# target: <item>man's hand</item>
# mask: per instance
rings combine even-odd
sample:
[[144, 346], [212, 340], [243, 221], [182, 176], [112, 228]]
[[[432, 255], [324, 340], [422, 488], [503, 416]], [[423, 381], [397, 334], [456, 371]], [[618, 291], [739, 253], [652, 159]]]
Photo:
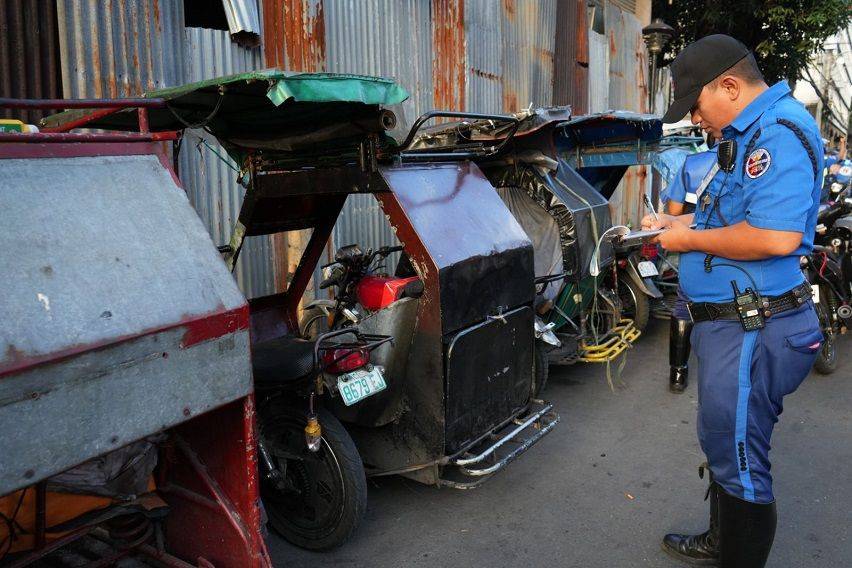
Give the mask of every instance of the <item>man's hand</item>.
[[665, 249], [670, 252], [689, 252], [693, 250], [689, 243], [691, 236], [694, 231], [682, 223], [676, 220], [670, 223], [667, 230], [656, 237], [653, 242], [659, 243]]
[[677, 221], [675, 216], [669, 215], [664, 213], [659, 215], [659, 220], [655, 219], [652, 215], [647, 215], [642, 218], [641, 225], [643, 230], [654, 230], [662, 228], [667, 228]]

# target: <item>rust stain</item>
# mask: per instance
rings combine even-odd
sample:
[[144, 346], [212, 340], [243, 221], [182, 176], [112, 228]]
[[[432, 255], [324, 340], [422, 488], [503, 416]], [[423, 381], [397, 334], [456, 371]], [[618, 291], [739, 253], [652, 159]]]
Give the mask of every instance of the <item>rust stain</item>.
[[157, 29], [161, 31], [162, 29], [161, 25], [160, 10], [159, 1], [155, 1], [153, 6], [154, 10], [153, 16]]
[[610, 31], [609, 36], [609, 42], [610, 52], [611, 56], [617, 56], [617, 46], [616, 39], [614, 31]]
[[504, 84], [503, 101], [503, 112], [516, 112], [520, 110], [518, 101], [518, 97], [517, 93], [510, 88]]
[[553, 63], [554, 59], [554, 53], [553, 51], [538, 47], [534, 47], [533, 50], [536, 57], [546, 63]]
[[302, 72], [321, 72], [325, 70], [326, 62], [326, 35], [323, 4], [322, 0], [268, 0], [263, 3], [264, 39], [266, 43], [265, 56], [267, 66]]
[[516, 4], [515, 0], [503, 0], [503, 8], [506, 15], [509, 20], [514, 20], [516, 13]]
[[464, 9], [462, 0], [435, 0], [433, 4], [433, 40], [434, 52], [433, 67], [434, 89], [434, 104], [438, 109], [465, 110], [465, 89], [466, 83]]
[[[326, 32], [324, 22], [323, 0], [266, 0], [262, 3], [266, 66], [302, 72], [323, 72], [326, 66]], [[297, 262], [310, 236], [310, 231], [294, 231], [271, 235], [275, 291], [284, 291], [292, 278]]]
[[325, 66], [325, 29], [322, 2], [318, 2], [311, 7], [307, 0], [299, 0], [284, 3], [283, 34], [284, 48], [288, 69], [296, 71], [313, 72], [323, 71]]

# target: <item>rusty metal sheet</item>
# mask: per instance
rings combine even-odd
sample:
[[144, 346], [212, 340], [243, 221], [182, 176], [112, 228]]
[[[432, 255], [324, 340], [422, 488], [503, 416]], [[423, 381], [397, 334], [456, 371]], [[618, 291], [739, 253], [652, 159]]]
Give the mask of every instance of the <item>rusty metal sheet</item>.
[[589, 93], [588, 78], [589, 72], [588, 33], [586, 13], [587, 9], [586, 0], [559, 0], [557, 7], [557, 19], [556, 32], [553, 105], [570, 105], [575, 114], [585, 114], [588, 110], [588, 97]]
[[466, 82], [465, 55], [464, 0], [434, 0], [432, 7], [433, 50], [434, 54], [433, 68], [434, 72], [434, 100], [436, 108], [452, 110], [465, 110], [465, 86]]
[[63, 95], [68, 98], [110, 98], [139, 95], [149, 90], [165, 88], [180, 84], [184, 78], [183, 35], [184, 23], [183, 2], [163, 0], [116, 0], [105, 2], [84, 2], [80, 0], [57, 0], [57, 10], [61, 59]]
[[[326, 22], [323, 0], [265, 0], [262, 4], [264, 36], [264, 55], [267, 67], [275, 67], [291, 71], [320, 72], [327, 70], [326, 59]], [[306, 231], [272, 234], [269, 239], [273, 263], [274, 291], [282, 291], [286, 289], [289, 276], [293, 273], [308, 242], [309, 236]]]
[[554, 73], [554, 48], [556, 33], [557, 12], [556, 0], [503, 0], [503, 111], [508, 112], [516, 112], [529, 106], [538, 107], [550, 106], [552, 102]]
[[296, 71], [317, 72], [326, 70], [326, 54], [324, 5], [323, 0], [263, 0], [264, 52], [267, 66]]
[[483, 113], [503, 113], [503, 50], [502, 13], [500, 3], [489, 0], [467, 0], [465, 4], [464, 18], [467, 73], [466, 110]]

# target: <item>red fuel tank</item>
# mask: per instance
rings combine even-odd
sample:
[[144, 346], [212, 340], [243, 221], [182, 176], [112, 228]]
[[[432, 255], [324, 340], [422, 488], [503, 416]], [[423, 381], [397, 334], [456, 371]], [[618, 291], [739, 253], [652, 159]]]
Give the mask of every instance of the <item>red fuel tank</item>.
[[357, 285], [356, 291], [359, 303], [365, 308], [369, 310], [378, 310], [386, 307], [398, 299], [399, 299], [406, 285], [410, 283], [418, 280], [418, 277], [398, 278], [383, 276], [365, 276]]

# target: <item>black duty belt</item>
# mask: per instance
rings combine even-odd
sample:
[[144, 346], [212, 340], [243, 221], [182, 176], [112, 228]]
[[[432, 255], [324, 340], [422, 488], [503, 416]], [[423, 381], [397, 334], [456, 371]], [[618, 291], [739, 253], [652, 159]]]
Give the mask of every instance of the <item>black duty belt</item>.
[[[803, 304], [812, 297], [812, 288], [807, 282], [781, 295], [763, 299], [765, 308], [764, 317], [768, 318], [773, 315], [797, 308]], [[735, 302], [719, 303], [699, 302], [695, 303], [691, 302], [687, 304], [693, 322], [720, 320], [739, 320], [737, 308]]]

